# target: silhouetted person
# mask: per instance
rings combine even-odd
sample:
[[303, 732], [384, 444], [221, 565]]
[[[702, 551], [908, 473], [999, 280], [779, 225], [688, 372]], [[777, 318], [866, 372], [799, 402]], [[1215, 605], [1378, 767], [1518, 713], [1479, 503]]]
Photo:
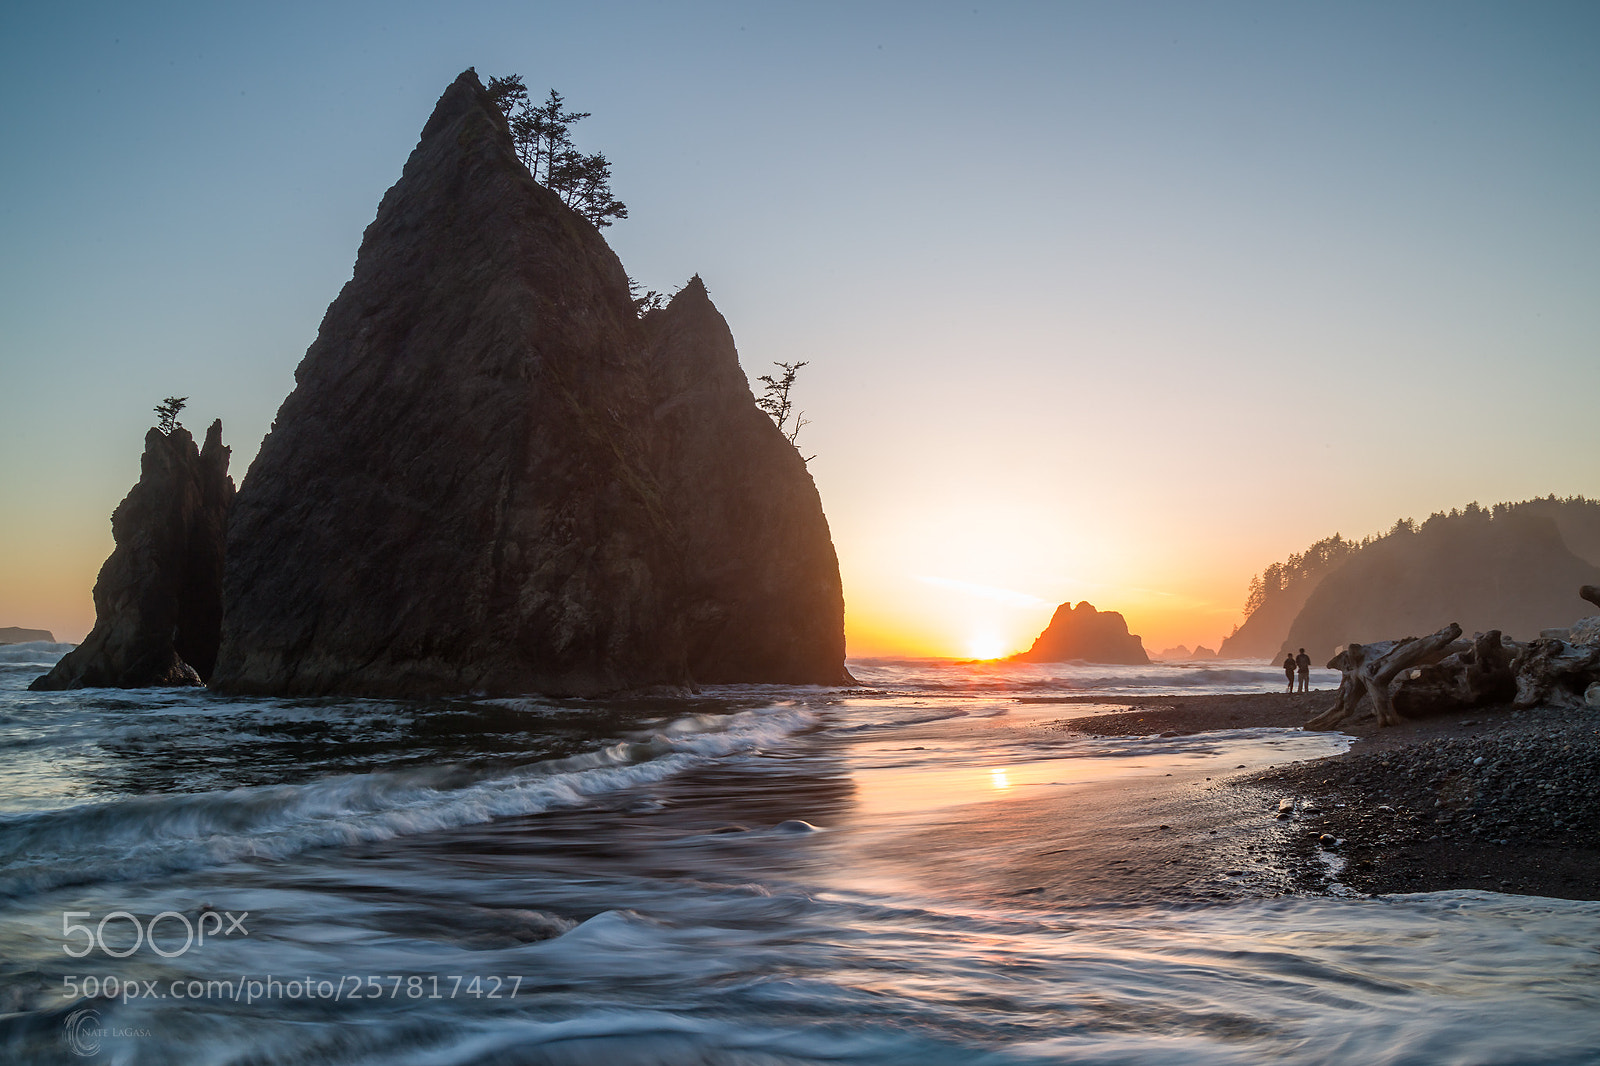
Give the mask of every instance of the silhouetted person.
[[1299, 692], [1306, 694], [1309, 690], [1309, 679], [1311, 660], [1305, 649], [1301, 648], [1294, 659], [1298, 670]]
[[1296, 661], [1293, 656], [1287, 654], [1283, 663], [1287, 681], [1287, 687], [1286, 691], [1292, 694], [1295, 688]]

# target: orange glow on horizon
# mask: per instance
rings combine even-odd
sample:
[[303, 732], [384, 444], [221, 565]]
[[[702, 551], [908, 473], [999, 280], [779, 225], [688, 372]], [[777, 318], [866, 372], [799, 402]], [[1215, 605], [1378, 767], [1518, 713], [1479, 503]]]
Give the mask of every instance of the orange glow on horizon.
[[[1033, 604], [1005, 603], [964, 590], [953, 581], [942, 587], [913, 579], [897, 583], [882, 582], [871, 605], [853, 606], [867, 597], [853, 598], [847, 581], [847, 653], [854, 658], [910, 656], [995, 661], [1026, 650], [1046, 627], [1057, 605], [1038, 597]], [[1103, 611], [1119, 611], [1152, 658], [1167, 647], [1204, 645], [1214, 651], [1244, 616], [1235, 608], [1226, 608], [1193, 597], [1102, 585], [1090, 594], [1062, 595], [1062, 602], [1087, 600]]]

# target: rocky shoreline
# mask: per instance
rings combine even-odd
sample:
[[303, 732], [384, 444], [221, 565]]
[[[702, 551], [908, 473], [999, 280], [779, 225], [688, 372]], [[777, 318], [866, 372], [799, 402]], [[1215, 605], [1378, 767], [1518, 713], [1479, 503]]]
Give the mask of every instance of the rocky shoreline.
[[[1283, 831], [1272, 836], [1282, 866], [1296, 871], [1297, 888], [1304, 891], [1354, 891], [1367, 894], [1472, 889], [1588, 900], [1600, 899], [1600, 715], [1594, 708], [1515, 710], [1504, 705], [1409, 721], [1397, 728], [1379, 730], [1372, 718], [1346, 726], [1356, 739], [1349, 753], [1227, 779], [1226, 786], [1278, 794]], [[1059, 725], [1092, 735], [1121, 736], [1268, 726], [1295, 727], [1332, 705], [1332, 692], [1305, 695], [1259, 694], [1124, 698], [1128, 711], [1063, 721]]]

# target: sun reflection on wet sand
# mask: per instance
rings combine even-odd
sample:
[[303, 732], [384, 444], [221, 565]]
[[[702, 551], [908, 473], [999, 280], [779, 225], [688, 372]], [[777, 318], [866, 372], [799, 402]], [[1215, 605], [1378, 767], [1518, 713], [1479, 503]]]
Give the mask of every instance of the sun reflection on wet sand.
[[[1074, 786], [1135, 778], [1171, 776], [1186, 778], [1259, 769], [1289, 760], [1315, 758], [1343, 751], [1349, 742], [1343, 736], [1284, 730], [1241, 730], [1171, 741], [1142, 738], [1125, 742], [1083, 739], [1081, 743], [1058, 743], [1050, 754], [1018, 751], [1002, 766], [992, 762], [994, 752], [966, 749], [956, 736], [945, 736], [945, 743], [897, 750], [863, 744], [850, 773], [856, 788], [853, 816], [869, 820], [880, 815], [924, 812], [957, 805], [989, 801], [1004, 802], [1030, 789], [1054, 786]], [[1172, 745], [1172, 751], [1152, 751], [1153, 744]]]

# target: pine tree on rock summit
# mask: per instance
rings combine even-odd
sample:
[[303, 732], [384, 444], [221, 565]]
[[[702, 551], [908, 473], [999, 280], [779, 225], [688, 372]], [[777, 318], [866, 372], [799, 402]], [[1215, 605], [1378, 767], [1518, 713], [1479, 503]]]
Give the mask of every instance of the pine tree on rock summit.
[[544, 104], [533, 106], [521, 75], [490, 78], [487, 91], [509, 122], [517, 154], [532, 176], [598, 228], [608, 227], [617, 219], [628, 218], [627, 206], [614, 196], [610, 187], [610, 163], [603, 153], [583, 154], [577, 150], [569, 132], [572, 125], [591, 113], [566, 111], [564, 97], [552, 88]]

